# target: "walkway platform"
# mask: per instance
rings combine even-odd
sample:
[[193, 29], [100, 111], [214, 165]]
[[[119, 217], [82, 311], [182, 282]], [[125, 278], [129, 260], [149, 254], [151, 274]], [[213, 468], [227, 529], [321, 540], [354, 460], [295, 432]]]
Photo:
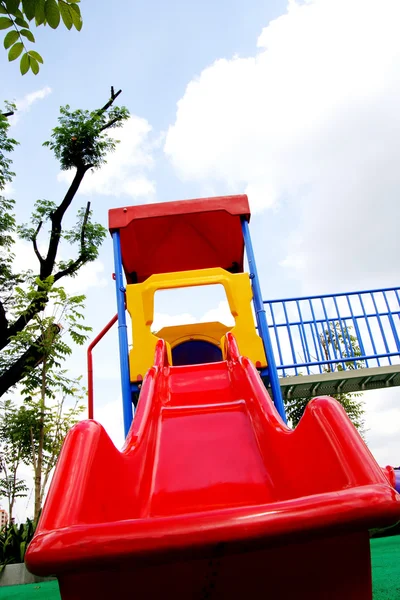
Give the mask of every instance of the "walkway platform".
[[336, 371], [329, 373], [300, 376], [302, 375], [284, 377], [279, 379], [283, 397], [287, 399], [304, 398], [325, 395], [331, 396], [339, 393], [360, 392], [376, 389], [400, 386], [400, 365], [388, 365], [388, 366], [357, 369], [344, 371]]

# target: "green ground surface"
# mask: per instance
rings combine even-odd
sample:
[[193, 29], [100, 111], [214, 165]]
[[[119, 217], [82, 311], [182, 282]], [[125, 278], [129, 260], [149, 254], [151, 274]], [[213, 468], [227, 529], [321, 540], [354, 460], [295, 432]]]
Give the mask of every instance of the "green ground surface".
[[373, 580], [374, 600], [395, 600], [400, 599], [400, 536], [393, 536], [389, 537], [371, 539], [371, 555]]
[[0, 598], [3, 600], [60, 600], [60, 594], [57, 580], [46, 582], [26, 585], [14, 586], [6, 586], [0, 588]]
[[[371, 548], [373, 579], [373, 600], [400, 600], [400, 536], [391, 536], [393, 537], [379, 538], [371, 540]], [[55, 580], [49, 582], [20, 586], [12, 586], [0, 588], [0, 600], [60, 600], [58, 584]]]

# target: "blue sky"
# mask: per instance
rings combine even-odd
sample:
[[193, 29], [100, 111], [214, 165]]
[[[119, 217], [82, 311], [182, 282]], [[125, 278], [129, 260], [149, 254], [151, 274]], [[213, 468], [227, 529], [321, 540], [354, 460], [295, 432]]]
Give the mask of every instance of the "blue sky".
[[[67, 184], [49, 150], [40, 146], [56, 123], [59, 106], [68, 103], [74, 108], [97, 108], [107, 100], [110, 86], [123, 90], [120, 100], [134, 115], [128, 127], [117, 136], [123, 141], [108, 168], [87, 179], [86, 193], [75, 198], [76, 209], [90, 199], [97, 219], [106, 225], [108, 208], [139, 202], [163, 201], [229, 193], [248, 193], [253, 212], [252, 231], [265, 298], [391, 286], [398, 284], [400, 181], [398, 162], [400, 79], [400, 45], [396, 25], [400, 16], [396, 0], [309, 0], [304, 2], [224, 0], [217, 2], [146, 2], [82, 0], [83, 32], [42, 29], [36, 31], [37, 49], [46, 60], [38, 76], [20, 76], [16, 63], [8, 64], [4, 51], [0, 53], [3, 99], [16, 99], [22, 107], [12, 133], [22, 144], [13, 157], [17, 177], [12, 187], [19, 218], [25, 218], [36, 198], [61, 199]], [[400, 410], [398, 389], [366, 393], [370, 447], [381, 462], [400, 462]], [[72, 289], [87, 293], [87, 321], [97, 332], [115, 312], [111, 240], [106, 240], [99, 261], [74, 282]], [[95, 368], [97, 372], [96, 405], [100, 417], [117, 440], [119, 400], [118, 363], [116, 336], [113, 332], [105, 345], [96, 350]], [[175, 297], [160, 304], [159, 311], [171, 316], [189, 313], [198, 318], [209, 309], [218, 307], [219, 297], [193, 298], [188, 309], [186, 295], [181, 303]], [[73, 372], [83, 371], [84, 351], [77, 350], [69, 366]], [[29, 105], [29, 95], [36, 92], [42, 95]], [[20, 248], [18, 260], [26, 261], [25, 247]]]

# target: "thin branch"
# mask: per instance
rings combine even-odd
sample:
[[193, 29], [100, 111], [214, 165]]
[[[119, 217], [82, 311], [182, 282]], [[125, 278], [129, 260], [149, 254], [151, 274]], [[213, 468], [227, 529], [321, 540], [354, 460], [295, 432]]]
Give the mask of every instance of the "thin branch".
[[42, 280], [51, 275], [53, 270], [56, 258], [62, 230], [62, 220], [66, 211], [69, 207], [76, 193], [85, 174], [90, 167], [90, 165], [86, 165], [81, 167], [77, 168], [74, 178], [63, 200], [51, 216], [52, 225], [47, 255], [41, 270], [40, 276]]
[[66, 268], [60, 271], [54, 275], [54, 282], [56, 282], [62, 278], [63, 277], [74, 274], [78, 268], [84, 264], [83, 256], [79, 256], [78, 259], [77, 259]]
[[112, 85], [111, 87], [111, 95], [109, 101], [97, 112], [100, 114], [108, 110], [115, 100], [122, 92], [121, 88], [117, 93], [114, 93], [114, 89]]
[[63, 277], [74, 273], [79, 267], [85, 263], [85, 259], [84, 255], [85, 249], [85, 239], [86, 229], [88, 221], [90, 214], [90, 207], [92, 203], [88, 202], [82, 224], [80, 239], [80, 253], [77, 259], [68, 266], [67, 268], [60, 271], [54, 275], [54, 283]]
[[87, 223], [90, 215], [90, 208], [91, 204], [90, 201], [88, 201], [82, 225], [80, 240], [81, 246], [81, 253], [82, 253], [85, 247], [85, 236]]
[[31, 442], [32, 456], [33, 464], [35, 475], [36, 475], [37, 464], [36, 461], [36, 456], [35, 449], [33, 431], [31, 426], [30, 429], [30, 434]]
[[101, 132], [111, 127], [116, 123], [121, 120], [121, 117], [115, 117], [115, 118], [111, 120], [102, 127], [100, 129]]
[[43, 264], [44, 260], [40, 253], [38, 249], [37, 242], [37, 237], [42, 226], [42, 221], [40, 221], [33, 237], [32, 238], [33, 248], [41, 266]]
[[4, 114], [3, 112], [1, 116], [5, 118], [7, 118], [14, 115], [14, 111], [10, 111], [5, 113]]
[[7, 330], [8, 324], [8, 322], [5, 309], [3, 304], [4, 303], [0, 301], [0, 334], [5, 334], [3, 333]]

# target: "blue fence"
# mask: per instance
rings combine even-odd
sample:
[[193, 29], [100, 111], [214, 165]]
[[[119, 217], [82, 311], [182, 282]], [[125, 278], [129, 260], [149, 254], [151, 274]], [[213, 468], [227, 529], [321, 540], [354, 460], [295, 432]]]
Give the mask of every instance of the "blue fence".
[[305, 375], [335, 371], [400, 364], [400, 287], [339, 294], [264, 301], [268, 323], [278, 371], [281, 376]]

